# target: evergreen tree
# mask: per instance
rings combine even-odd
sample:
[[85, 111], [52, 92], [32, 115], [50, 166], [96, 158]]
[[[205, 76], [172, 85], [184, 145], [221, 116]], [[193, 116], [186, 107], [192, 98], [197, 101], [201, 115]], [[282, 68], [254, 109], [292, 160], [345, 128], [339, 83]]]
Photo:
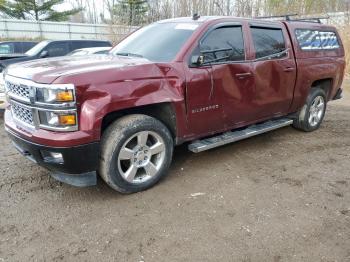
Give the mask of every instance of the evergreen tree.
[[116, 4], [114, 8], [116, 16], [120, 19], [123, 24], [127, 24], [131, 26], [137, 25], [141, 25], [145, 22], [146, 16], [146, 14], [148, 10], [148, 5], [147, 0], [119, 0], [117, 4]]
[[68, 20], [69, 16], [73, 15], [82, 10], [79, 9], [73, 9], [65, 11], [57, 11], [53, 9], [56, 5], [62, 4], [65, 0], [3, 0], [2, 5], [0, 0], [0, 11], [9, 17], [19, 19], [43, 20], [48, 21], [64, 21]]

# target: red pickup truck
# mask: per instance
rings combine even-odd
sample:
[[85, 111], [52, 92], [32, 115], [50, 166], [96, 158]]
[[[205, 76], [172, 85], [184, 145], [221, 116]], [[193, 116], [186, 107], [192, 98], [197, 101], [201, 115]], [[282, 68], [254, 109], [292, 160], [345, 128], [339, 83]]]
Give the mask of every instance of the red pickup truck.
[[272, 21], [226, 17], [195, 17], [159, 21], [138, 30], [124, 39], [107, 55], [80, 57], [63, 57], [16, 64], [6, 69], [5, 76], [6, 95], [9, 105], [5, 113], [5, 128], [17, 149], [28, 158], [52, 171], [52, 176], [61, 181], [77, 186], [96, 185], [97, 173], [114, 189], [123, 193], [132, 193], [150, 188], [166, 175], [172, 159], [174, 146], [187, 142], [190, 151], [199, 152], [289, 125], [304, 131], [314, 131], [319, 127], [324, 117], [328, 101], [341, 98], [345, 64], [343, 47], [339, 35], [334, 27], [308, 21]]

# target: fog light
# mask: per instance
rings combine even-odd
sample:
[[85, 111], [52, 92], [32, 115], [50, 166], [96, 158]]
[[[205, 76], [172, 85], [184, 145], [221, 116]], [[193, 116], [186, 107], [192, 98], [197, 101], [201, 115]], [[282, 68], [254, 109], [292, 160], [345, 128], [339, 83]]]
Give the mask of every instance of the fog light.
[[56, 152], [52, 152], [44, 150], [41, 150], [41, 153], [45, 162], [51, 163], [62, 164], [64, 163], [63, 155], [60, 153]]

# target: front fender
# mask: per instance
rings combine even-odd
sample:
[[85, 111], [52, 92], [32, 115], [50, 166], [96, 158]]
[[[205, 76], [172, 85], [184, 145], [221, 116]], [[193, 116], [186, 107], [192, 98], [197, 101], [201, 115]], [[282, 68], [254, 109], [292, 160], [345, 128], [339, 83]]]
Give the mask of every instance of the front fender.
[[[163, 103], [172, 103], [178, 116], [185, 116], [184, 89], [185, 82], [177, 70], [168, 68], [160, 68], [160, 70], [167, 70], [166, 74], [153, 77], [143, 77], [112, 82], [101, 84], [94, 84], [77, 88], [79, 91], [77, 95], [80, 102], [78, 106], [79, 116], [79, 121], [80, 130], [88, 132], [92, 134], [94, 140], [99, 140], [101, 135], [101, 129], [103, 120], [105, 116], [111, 113], [129, 109], [134, 109], [139, 107]], [[184, 126], [183, 122], [177, 123], [180, 127]], [[185, 121], [185, 118], [180, 118], [176, 121]]]

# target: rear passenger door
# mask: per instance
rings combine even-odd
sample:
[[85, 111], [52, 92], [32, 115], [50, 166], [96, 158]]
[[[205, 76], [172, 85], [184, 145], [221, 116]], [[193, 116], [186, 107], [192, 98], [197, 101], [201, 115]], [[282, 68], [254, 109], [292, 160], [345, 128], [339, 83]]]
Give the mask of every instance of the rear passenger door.
[[279, 26], [268, 26], [256, 24], [250, 24], [250, 28], [252, 41], [250, 41], [252, 45], [251, 47], [253, 59], [252, 62], [255, 85], [255, 101], [256, 105], [259, 109], [256, 113], [256, 118], [261, 119], [269, 117], [278, 116], [286, 114], [292, 102], [296, 78], [296, 65], [291, 43], [286, 30], [283, 25]]

